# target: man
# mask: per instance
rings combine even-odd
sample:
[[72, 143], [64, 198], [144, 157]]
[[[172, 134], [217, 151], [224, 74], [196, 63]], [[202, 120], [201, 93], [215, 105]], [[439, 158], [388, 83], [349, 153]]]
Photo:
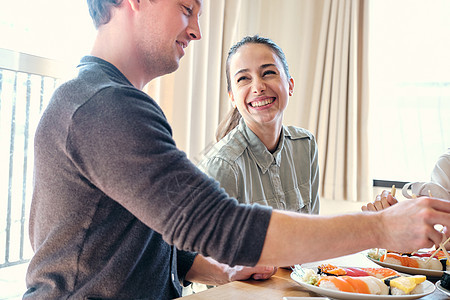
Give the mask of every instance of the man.
[[265, 266], [289, 265], [347, 254], [373, 247], [381, 247], [396, 250], [413, 250], [429, 246], [441, 240], [442, 235], [433, 228], [434, 224], [450, 225], [450, 204], [436, 199], [421, 198], [396, 205], [381, 212], [329, 217], [312, 216], [273, 210], [269, 207], [240, 205], [223, 191], [216, 182], [198, 170], [175, 145], [169, 125], [158, 105], [140, 89], [153, 78], [175, 71], [190, 41], [202, 38], [198, 21], [203, 0], [88, 0], [90, 12], [99, 31], [90, 55], [82, 59], [78, 77], [64, 84], [56, 91], [37, 128], [35, 139], [35, 182], [30, 218], [30, 239], [35, 252], [28, 269], [26, 299], [170, 299], [180, 295], [180, 284], [183, 280], [214, 284], [251, 276], [266, 277], [272, 274], [273, 268], [245, 269], [228, 267], [215, 261], [230, 265]]

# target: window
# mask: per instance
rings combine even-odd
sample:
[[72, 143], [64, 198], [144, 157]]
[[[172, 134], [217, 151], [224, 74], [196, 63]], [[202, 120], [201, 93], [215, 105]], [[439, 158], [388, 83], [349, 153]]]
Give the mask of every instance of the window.
[[450, 1], [444, 0], [429, 1], [415, 0], [406, 0], [396, 1], [378, 0], [369, 2], [369, 35], [369, 64], [371, 137], [370, 141], [372, 178], [382, 180], [405, 181], [429, 181], [432, 168], [440, 155], [450, 147], [450, 54], [450, 19], [448, 15], [450, 8]]
[[61, 81], [57, 79], [70, 75], [81, 57], [89, 52], [95, 33], [95, 29], [89, 16], [86, 1], [61, 0], [11, 1], [0, 0], [0, 144], [0, 159], [2, 163], [0, 171], [0, 268], [26, 262], [32, 255], [28, 237], [28, 219], [32, 188], [33, 154], [33, 136], [41, 113], [46, 106], [54, 89]]
[[3, 48], [15, 51], [56, 60], [66, 63], [72, 66], [78, 63], [79, 59], [90, 51], [95, 34], [95, 29], [89, 15], [86, 1], [60, 0], [10, 1], [8, 0], [0, 0], [0, 48]]

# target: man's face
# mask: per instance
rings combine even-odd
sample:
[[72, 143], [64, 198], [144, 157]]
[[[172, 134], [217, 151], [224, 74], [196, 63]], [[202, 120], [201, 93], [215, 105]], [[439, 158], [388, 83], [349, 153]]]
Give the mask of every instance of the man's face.
[[160, 76], [174, 71], [178, 68], [180, 59], [185, 53], [185, 49], [191, 40], [197, 40], [201, 38], [201, 33], [199, 25], [199, 17], [201, 13], [202, 4], [202, 0], [140, 0], [142, 10], [139, 16], [136, 20], [135, 33], [134, 32], [137, 45], [137, 54], [143, 65], [152, 75], [152, 77]]

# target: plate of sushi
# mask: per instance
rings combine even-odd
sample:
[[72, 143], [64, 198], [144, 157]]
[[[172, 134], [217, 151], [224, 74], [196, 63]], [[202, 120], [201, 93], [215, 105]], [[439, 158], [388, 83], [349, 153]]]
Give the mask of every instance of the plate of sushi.
[[303, 287], [311, 291], [321, 295], [336, 299], [346, 299], [365, 300], [369, 299], [384, 300], [409, 299], [417, 299], [432, 293], [436, 288], [434, 284], [427, 280], [425, 275], [414, 275], [414, 276], [398, 273], [397, 271], [387, 268], [363, 268], [341, 267], [328, 264], [324, 264], [314, 268], [304, 268], [299, 265], [295, 265], [291, 274], [291, 278]]
[[431, 277], [438, 277], [442, 276], [444, 271], [450, 270], [450, 262], [443, 251], [433, 252], [433, 251], [413, 253], [400, 253], [389, 251], [382, 249], [372, 249], [367, 252], [367, 257], [372, 261], [383, 267], [390, 268], [404, 273], [418, 275], [425, 275]]

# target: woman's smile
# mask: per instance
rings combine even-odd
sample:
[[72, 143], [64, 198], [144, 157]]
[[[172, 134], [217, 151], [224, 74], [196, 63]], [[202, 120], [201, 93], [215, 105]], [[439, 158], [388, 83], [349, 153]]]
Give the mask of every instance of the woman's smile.
[[266, 108], [272, 106], [271, 104], [275, 102], [276, 98], [274, 97], [264, 97], [250, 102], [249, 105], [250, 106], [253, 108]]

